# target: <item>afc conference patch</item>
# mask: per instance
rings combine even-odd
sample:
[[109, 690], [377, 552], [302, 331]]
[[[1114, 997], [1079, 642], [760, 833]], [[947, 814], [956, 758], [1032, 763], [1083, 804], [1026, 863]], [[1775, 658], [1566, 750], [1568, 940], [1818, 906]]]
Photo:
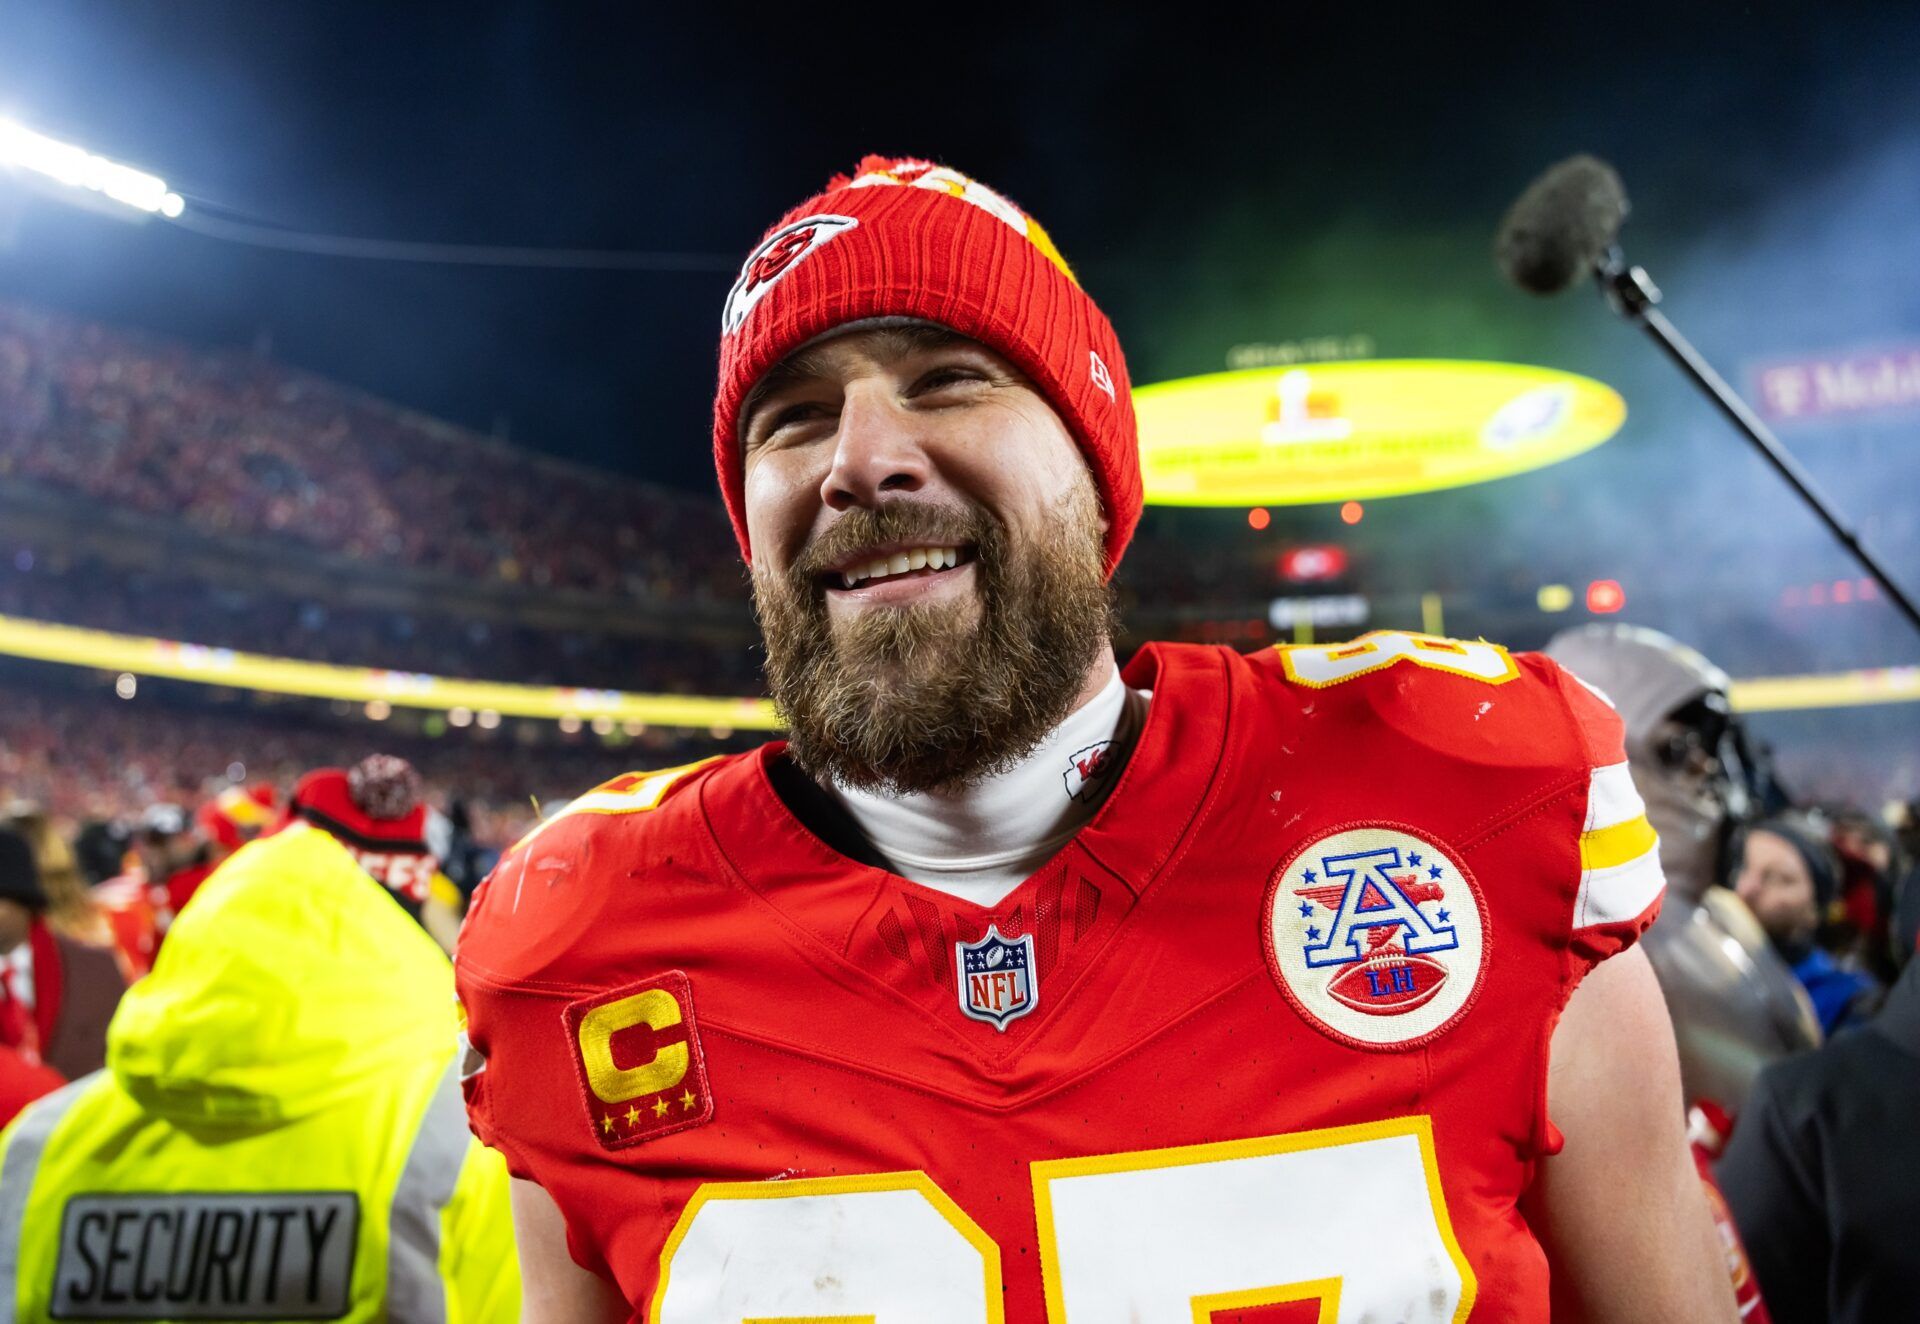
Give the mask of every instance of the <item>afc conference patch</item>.
[[1426, 1043], [1451, 1028], [1471, 1005], [1482, 983], [1488, 944], [1484, 906], [1476, 882], [1456, 858], [1432, 840], [1398, 824], [1355, 825], [1319, 837], [1296, 850], [1275, 872], [1265, 900], [1264, 937], [1270, 971], [1291, 1003], [1306, 1019], [1336, 1040], [1365, 1049], [1403, 1049]]

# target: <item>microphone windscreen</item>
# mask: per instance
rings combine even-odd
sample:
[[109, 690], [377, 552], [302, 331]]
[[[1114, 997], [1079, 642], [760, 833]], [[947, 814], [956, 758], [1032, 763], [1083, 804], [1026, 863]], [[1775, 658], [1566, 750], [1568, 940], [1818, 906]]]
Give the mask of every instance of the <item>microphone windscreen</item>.
[[1580, 154], [1552, 166], [1529, 186], [1506, 215], [1495, 240], [1495, 260], [1508, 279], [1531, 294], [1557, 294], [1589, 271], [1614, 241], [1630, 209], [1622, 182], [1612, 167], [1592, 155]]

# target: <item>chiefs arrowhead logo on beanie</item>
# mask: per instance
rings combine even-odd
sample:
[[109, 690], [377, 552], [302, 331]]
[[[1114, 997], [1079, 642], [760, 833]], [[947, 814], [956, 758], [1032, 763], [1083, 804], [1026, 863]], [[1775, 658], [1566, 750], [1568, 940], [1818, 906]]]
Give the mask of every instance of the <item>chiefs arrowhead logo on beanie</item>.
[[853, 176], [836, 176], [820, 194], [795, 208], [771, 229], [745, 261], [724, 308], [713, 443], [720, 483], [743, 552], [751, 558], [745, 515], [740, 409], [755, 382], [788, 354], [836, 327], [876, 317], [907, 317], [936, 323], [997, 350], [1032, 380], [1069, 427], [1094, 475], [1109, 524], [1105, 556], [1110, 576], [1139, 520], [1142, 501], [1136, 424], [1126, 366], [1112, 326], [1077, 281], [1044, 229], [998, 192], [951, 169], [918, 159], [868, 156]]

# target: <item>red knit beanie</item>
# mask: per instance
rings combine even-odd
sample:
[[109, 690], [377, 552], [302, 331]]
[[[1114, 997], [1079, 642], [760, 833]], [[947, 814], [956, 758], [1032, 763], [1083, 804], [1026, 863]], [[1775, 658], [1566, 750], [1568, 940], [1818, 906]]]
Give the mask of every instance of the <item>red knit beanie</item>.
[[999, 193], [955, 171], [918, 159], [868, 156], [853, 176], [835, 175], [823, 192], [789, 212], [749, 255], [725, 303], [713, 442], [720, 483], [743, 553], [751, 558], [744, 506], [744, 474], [739, 431], [741, 405], [759, 377], [795, 350], [837, 326], [876, 317], [905, 317], [933, 322], [995, 349], [1029, 377], [1065, 422], [1093, 472], [1108, 522], [1105, 565], [1110, 576], [1139, 520], [1142, 502], [1136, 424], [1125, 361], [1112, 327], [1075, 278], [1043, 228]]
[[417, 771], [402, 758], [372, 754], [350, 769], [320, 768], [303, 775], [291, 796], [283, 822], [302, 819], [324, 830], [348, 849], [367, 872], [416, 909], [425, 901], [437, 862], [426, 840], [428, 813]]

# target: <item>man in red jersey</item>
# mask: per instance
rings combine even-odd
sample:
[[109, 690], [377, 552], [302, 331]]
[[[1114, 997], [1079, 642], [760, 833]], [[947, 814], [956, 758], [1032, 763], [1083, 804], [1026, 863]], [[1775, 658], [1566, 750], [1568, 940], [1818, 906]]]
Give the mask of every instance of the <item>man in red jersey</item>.
[[922, 161], [870, 158], [783, 219], [748, 258], [725, 306], [714, 441], [721, 485], [751, 568], [787, 744], [606, 783], [522, 840], [477, 893], [456, 962], [470, 1041], [469, 1116], [512, 1167], [529, 1320], [870, 1321], [892, 1324], [1284, 1324], [1304, 1320], [1733, 1320], [1728, 1282], [1685, 1144], [1671, 1032], [1636, 938], [1659, 908], [1658, 859], [1608, 705], [1549, 661], [1479, 644], [1382, 631], [1347, 645], [1264, 651], [1150, 645], [1118, 671], [1107, 582], [1141, 511], [1127, 368], [1113, 333], [1037, 223], [980, 182]]

